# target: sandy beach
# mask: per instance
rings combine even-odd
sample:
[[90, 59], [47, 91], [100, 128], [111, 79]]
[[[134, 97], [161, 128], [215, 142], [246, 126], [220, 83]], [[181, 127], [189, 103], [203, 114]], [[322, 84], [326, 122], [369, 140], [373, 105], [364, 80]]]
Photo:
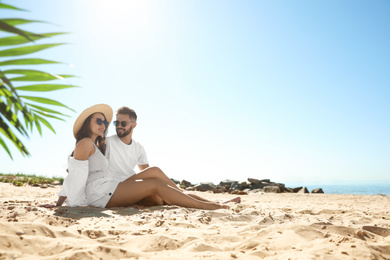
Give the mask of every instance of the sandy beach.
[[[53, 209], [40, 208], [38, 204], [55, 202], [60, 186], [44, 188], [27, 186], [19, 187], [0, 182], [0, 259], [124, 259], [128, 258], [143, 259], [390, 259], [390, 196], [380, 195], [281, 194], [272, 194], [259, 192], [242, 195], [242, 204], [230, 204], [231, 208], [209, 211], [169, 206], [155, 207], [144, 209], [123, 208], [103, 209], [89, 207], [71, 208], [66, 206]], [[222, 201], [234, 197], [229, 194], [216, 194], [204, 192], [195, 192], [209, 199]]]

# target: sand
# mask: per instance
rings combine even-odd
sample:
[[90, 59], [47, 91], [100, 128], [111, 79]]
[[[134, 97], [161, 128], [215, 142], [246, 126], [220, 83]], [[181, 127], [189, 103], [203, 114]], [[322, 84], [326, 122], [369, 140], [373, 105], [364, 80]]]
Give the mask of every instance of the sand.
[[[242, 204], [230, 204], [231, 208], [211, 211], [184, 208], [173, 206], [165, 206], [142, 209], [125, 208], [103, 209], [88, 207], [71, 208], [65, 206], [54, 209], [40, 208], [38, 204], [55, 202], [60, 187], [56, 186], [45, 188], [27, 186], [17, 187], [0, 182], [0, 259], [123, 259], [127, 258], [144, 259], [390, 259], [390, 196], [380, 195], [283, 194], [252, 193], [242, 196]], [[197, 192], [198, 195], [215, 200], [225, 200], [234, 197], [228, 194], [217, 194]]]

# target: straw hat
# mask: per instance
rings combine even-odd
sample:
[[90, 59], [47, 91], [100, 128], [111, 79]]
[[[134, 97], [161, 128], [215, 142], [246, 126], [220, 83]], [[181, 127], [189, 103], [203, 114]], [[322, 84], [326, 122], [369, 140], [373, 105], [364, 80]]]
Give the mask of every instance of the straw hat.
[[74, 124], [73, 128], [73, 132], [75, 139], [77, 133], [81, 128], [85, 120], [91, 115], [98, 112], [102, 113], [110, 124], [113, 116], [113, 112], [112, 108], [108, 105], [104, 104], [97, 104], [86, 109], [79, 115]]

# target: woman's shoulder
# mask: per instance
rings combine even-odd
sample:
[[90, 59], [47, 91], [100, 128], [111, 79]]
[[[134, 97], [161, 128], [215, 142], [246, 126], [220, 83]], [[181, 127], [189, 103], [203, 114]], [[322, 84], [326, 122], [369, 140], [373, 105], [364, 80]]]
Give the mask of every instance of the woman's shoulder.
[[87, 160], [90, 156], [94, 154], [95, 150], [95, 147], [93, 141], [89, 138], [83, 138], [83, 139], [78, 142], [77, 143], [74, 152], [74, 158], [80, 160]]

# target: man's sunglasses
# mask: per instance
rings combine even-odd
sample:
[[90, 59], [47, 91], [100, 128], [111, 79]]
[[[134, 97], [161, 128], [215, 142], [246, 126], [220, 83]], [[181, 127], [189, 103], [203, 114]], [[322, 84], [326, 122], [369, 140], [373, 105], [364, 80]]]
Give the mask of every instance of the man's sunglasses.
[[132, 123], [135, 121], [113, 121], [113, 123], [116, 127], [120, 125], [123, 127], [126, 127], [128, 122]]
[[101, 118], [97, 118], [96, 121], [98, 125], [100, 125], [104, 124], [106, 128], [107, 128], [109, 124], [110, 123], [106, 120], [103, 121]]

